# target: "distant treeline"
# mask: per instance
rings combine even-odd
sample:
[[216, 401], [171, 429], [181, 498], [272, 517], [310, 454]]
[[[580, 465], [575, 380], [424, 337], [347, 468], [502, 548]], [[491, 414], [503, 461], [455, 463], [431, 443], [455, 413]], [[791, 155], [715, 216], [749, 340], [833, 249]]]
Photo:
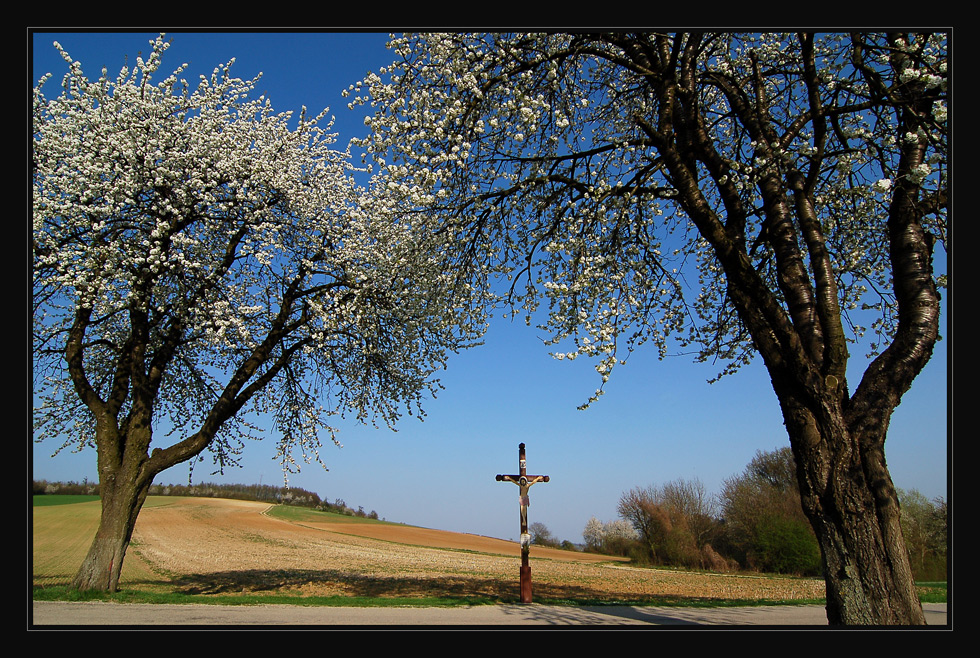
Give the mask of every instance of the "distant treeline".
[[[305, 507], [352, 516], [377, 519], [378, 515], [376, 511], [365, 512], [362, 506], [355, 510], [350, 507], [341, 499], [336, 499], [333, 503], [323, 500], [317, 493], [294, 487], [280, 487], [258, 484], [220, 484], [204, 483], [183, 485], [167, 484], [152, 484], [148, 495], [157, 496], [184, 496], [222, 498], [284, 504]], [[45, 480], [34, 480], [32, 484], [32, 494], [37, 495], [51, 494], [70, 495], [100, 495], [100, 485], [86, 480], [81, 483], [73, 482], [49, 482]]]
[[[742, 473], [726, 479], [719, 495], [708, 494], [700, 480], [675, 480], [659, 486], [635, 487], [622, 495], [617, 509], [621, 518], [604, 523], [593, 516], [583, 532], [587, 550], [630, 557], [633, 563], [728, 572], [742, 570], [815, 576], [822, 572], [819, 544], [802, 508], [793, 453], [788, 446], [769, 452], [759, 452]], [[947, 543], [948, 527], [947, 504], [942, 497], [930, 501], [916, 490], [899, 490], [902, 528], [913, 574], [917, 580], [947, 581]], [[533, 541], [549, 537], [544, 526], [532, 530]]]

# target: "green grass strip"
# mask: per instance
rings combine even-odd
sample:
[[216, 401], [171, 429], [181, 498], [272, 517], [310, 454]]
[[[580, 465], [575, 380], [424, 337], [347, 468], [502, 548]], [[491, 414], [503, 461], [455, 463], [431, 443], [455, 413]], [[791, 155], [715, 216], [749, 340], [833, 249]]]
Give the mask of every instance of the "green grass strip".
[[32, 495], [32, 506], [37, 507], [63, 505], [99, 501], [100, 497], [97, 495], [67, 495], [55, 494], [45, 495]]

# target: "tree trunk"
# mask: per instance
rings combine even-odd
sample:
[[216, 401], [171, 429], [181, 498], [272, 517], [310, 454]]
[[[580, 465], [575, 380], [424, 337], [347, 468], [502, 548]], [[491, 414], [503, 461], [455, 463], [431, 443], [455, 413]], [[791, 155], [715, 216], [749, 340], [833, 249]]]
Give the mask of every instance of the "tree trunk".
[[885, 465], [882, 447], [886, 426], [876, 429], [877, 436], [868, 436], [847, 427], [845, 415], [830, 405], [824, 405], [820, 414], [811, 413], [800, 405], [784, 402], [784, 410], [798, 472], [803, 508], [815, 532], [821, 551], [826, 587], [826, 610], [831, 625], [922, 625], [926, 623], [916, 590], [901, 529], [898, 497]]
[[123, 561], [130, 542], [137, 517], [146, 497], [151, 482], [139, 486], [133, 478], [122, 477], [118, 474], [107, 481], [101, 483], [102, 512], [98, 531], [86, 557], [71, 584], [71, 589], [116, 592], [118, 588]]

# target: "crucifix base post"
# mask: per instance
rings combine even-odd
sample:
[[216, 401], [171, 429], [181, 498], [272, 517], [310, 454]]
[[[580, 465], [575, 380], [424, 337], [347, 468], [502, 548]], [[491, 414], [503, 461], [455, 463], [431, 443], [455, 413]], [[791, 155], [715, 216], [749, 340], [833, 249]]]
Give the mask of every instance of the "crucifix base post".
[[527, 564], [527, 556], [523, 556], [522, 563], [520, 570], [520, 602], [523, 604], [528, 604], [532, 603], [532, 591], [531, 570], [529, 564]]

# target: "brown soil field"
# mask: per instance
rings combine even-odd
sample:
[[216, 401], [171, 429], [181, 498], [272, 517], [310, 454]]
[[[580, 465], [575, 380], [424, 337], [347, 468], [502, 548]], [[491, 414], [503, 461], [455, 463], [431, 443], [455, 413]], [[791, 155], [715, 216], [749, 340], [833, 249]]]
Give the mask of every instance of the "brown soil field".
[[[319, 521], [282, 519], [270, 514], [269, 504], [206, 498], [151, 498], [140, 514], [123, 571], [122, 588], [202, 594], [282, 594], [294, 596], [473, 597], [510, 602], [519, 600], [519, 544], [498, 539], [394, 524]], [[530, 548], [534, 602], [578, 600], [664, 603], [673, 600], [734, 600], [741, 601], [817, 599], [823, 596], [824, 586], [821, 580], [738, 574], [711, 574], [630, 567], [612, 557], [537, 547]], [[64, 529], [50, 529], [65, 514], [56, 507], [34, 508], [34, 545], [33, 576], [35, 585], [64, 584], [81, 562], [87, 542], [66, 539]], [[98, 503], [74, 504], [76, 518], [82, 518], [84, 505], [92, 518], [83, 531], [91, 541], [98, 518]]]

